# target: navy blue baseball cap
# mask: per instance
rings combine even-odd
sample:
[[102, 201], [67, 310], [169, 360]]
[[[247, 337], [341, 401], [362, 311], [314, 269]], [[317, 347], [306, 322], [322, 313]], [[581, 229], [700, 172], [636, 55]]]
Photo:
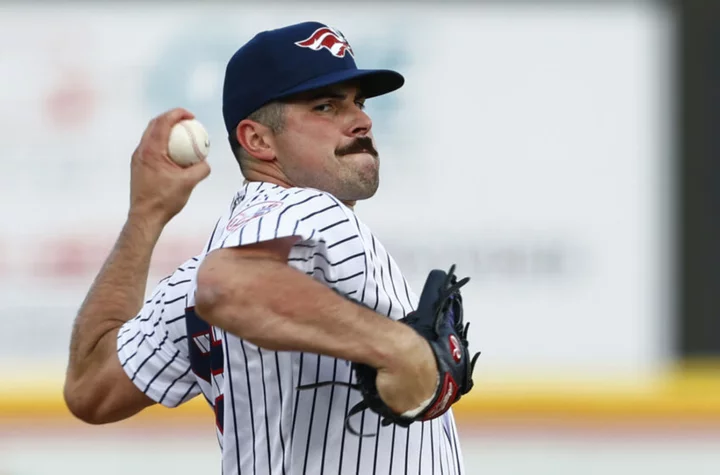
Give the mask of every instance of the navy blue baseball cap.
[[391, 70], [357, 69], [353, 51], [340, 31], [318, 22], [305, 22], [259, 33], [237, 51], [227, 63], [223, 93], [223, 114], [226, 127], [231, 139], [239, 122], [267, 103], [312, 90], [355, 79], [364, 97], [369, 98], [388, 93], [400, 88], [404, 83], [403, 75]]

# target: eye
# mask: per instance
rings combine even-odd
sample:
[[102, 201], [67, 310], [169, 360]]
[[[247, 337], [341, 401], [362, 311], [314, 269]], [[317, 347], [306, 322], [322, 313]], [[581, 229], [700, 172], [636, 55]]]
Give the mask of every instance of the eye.
[[324, 112], [328, 112], [332, 110], [332, 104], [328, 103], [325, 103], [314, 106], [313, 109], [315, 111]]
[[364, 101], [356, 101], [355, 103], [358, 107], [361, 110], [365, 110], [366, 106]]

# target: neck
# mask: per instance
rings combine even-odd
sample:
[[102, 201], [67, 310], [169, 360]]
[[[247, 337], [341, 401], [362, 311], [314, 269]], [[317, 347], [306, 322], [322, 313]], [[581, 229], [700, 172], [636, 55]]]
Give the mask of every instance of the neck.
[[[258, 181], [271, 183], [286, 188], [291, 188], [296, 186], [279, 170], [275, 169], [261, 171], [256, 169], [247, 169], [244, 173], [247, 182], [258, 182]], [[356, 204], [356, 200], [339, 200], [345, 205], [353, 211]]]
[[266, 172], [257, 170], [249, 169], [244, 171], [244, 175], [247, 181], [251, 182], [253, 181], [258, 182], [258, 181], [271, 183], [286, 188], [290, 188], [295, 187], [285, 175], [280, 172], [272, 172], [274, 171]]

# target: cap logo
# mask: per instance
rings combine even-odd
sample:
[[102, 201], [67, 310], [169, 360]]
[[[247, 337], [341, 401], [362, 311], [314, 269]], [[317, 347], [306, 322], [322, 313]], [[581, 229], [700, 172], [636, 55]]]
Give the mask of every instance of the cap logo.
[[342, 34], [338, 31], [329, 27], [322, 27], [314, 31], [311, 36], [304, 40], [295, 43], [295, 45], [317, 51], [326, 48], [334, 57], [343, 58], [346, 52], [355, 57], [349, 44]]

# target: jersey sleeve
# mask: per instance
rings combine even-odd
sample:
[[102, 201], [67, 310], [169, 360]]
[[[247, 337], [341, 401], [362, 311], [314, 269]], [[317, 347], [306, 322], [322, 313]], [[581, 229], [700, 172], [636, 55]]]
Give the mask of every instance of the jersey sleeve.
[[[167, 407], [175, 407], [191, 399], [200, 393], [200, 389], [192, 372], [187, 349], [187, 332], [185, 328], [185, 296], [181, 288], [185, 283], [174, 286], [172, 278], [157, 289], [152, 297], [144, 306], [139, 315], [125, 323], [120, 329], [117, 340], [117, 352], [119, 360], [125, 372], [137, 388], [153, 400]], [[170, 293], [171, 288], [173, 295], [180, 295], [173, 298]]]
[[328, 193], [312, 189], [292, 189], [287, 191], [283, 199], [273, 199], [251, 202], [235, 211], [228, 220], [220, 239], [214, 243], [213, 249], [242, 246], [294, 236], [299, 238], [289, 255], [289, 264], [331, 287], [341, 291], [347, 295], [358, 288], [360, 277], [366, 270], [364, 266], [358, 267], [357, 262], [364, 262], [365, 250], [355, 217], [352, 211]]
[[212, 247], [213, 249], [248, 245], [266, 241], [295, 236], [300, 238], [300, 242], [315, 243], [321, 240], [322, 228], [339, 220], [348, 219], [342, 204], [327, 193], [310, 189], [290, 189], [284, 197], [275, 199], [257, 200], [242, 204], [231, 215], [223, 231], [223, 235]]

